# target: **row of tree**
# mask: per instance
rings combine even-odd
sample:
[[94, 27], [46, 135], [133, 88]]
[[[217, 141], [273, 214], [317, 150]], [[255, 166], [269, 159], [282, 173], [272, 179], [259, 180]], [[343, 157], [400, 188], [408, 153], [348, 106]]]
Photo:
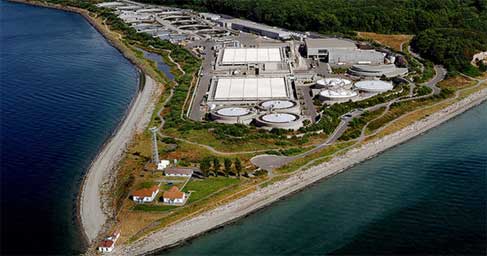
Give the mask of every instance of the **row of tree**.
[[246, 176], [247, 174], [243, 170], [243, 166], [241, 161], [238, 157], [233, 160], [229, 158], [223, 158], [223, 166], [221, 163], [219, 158], [215, 157], [204, 157], [200, 162], [200, 168], [204, 176], [207, 177], [211, 175], [215, 176], [222, 175], [227, 176], [227, 177], [231, 175], [239, 177], [242, 175]]

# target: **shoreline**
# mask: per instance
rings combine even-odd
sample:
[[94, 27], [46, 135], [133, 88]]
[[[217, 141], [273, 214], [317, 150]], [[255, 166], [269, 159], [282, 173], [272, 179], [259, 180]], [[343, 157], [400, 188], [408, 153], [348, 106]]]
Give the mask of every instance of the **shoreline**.
[[[156, 102], [153, 96], [158, 90], [155, 81], [147, 74], [143, 70], [135, 60], [124, 51], [126, 51], [119, 40], [113, 39], [98, 21], [90, 15], [88, 11], [83, 9], [55, 4], [36, 1], [24, 0], [7, 0], [12, 2], [74, 13], [80, 15], [99, 33], [100, 33], [109, 44], [120, 52], [134, 67], [138, 75], [138, 79], [136, 92], [126, 109], [119, 123], [108, 138], [104, 142], [91, 162], [85, 173], [81, 182], [76, 204], [77, 208], [77, 222], [80, 228], [82, 237], [88, 244], [88, 250], [90, 245], [98, 236], [102, 231], [108, 219], [114, 216], [109, 216], [102, 205], [103, 197], [100, 193], [101, 188], [104, 184], [113, 180], [113, 170], [117, 167], [126, 147], [132, 140], [136, 133], [143, 132], [150, 119]], [[86, 204], [92, 207], [85, 207]], [[87, 197], [88, 192], [91, 196]], [[90, 209], [85, 211], [84, 208]]]
[[114, 250], [114, 255], [145, 255], [157, 253], [183, 244], [188, 241], [237, 221], [295, 193], [301, 191], [318, 182], [334, 176], [358, 164], [374, 157], [386, 151], [409, 141], [463, 113], [468, 110], [487, 101], [487, 89], [483, 89], [447, 107], [409, 125], [398, 131], [349, 151], [328, 161], [293, 175], [285, 180], [277, 182], [264, 188], [260, 188], [248, 195], [187, 220], [182, 221], [150, 234], [128, 245], [122, 245]]
[[[304, 189], [318, 182], [340, 173], [389, 149], [404, 143], [445, 122], [478, 105], [487, 100], [487, 89], [471, 94], [466, 98], [447, 107], [396, 132], [352, 150], [325, 163], [310, 168], [304, 172], [295, 173], [288, 179], [276, 183], [219, 207], [150, 234], [130, 245], [122, 245], [114, 250], [114, 254], [149, 254], [165, 250], [234, 222]], [[154, 95], [158, 93], [157, 83], [148, 76], [130, 56], [126, 55], [123, 42], [112, 37], [99, 22], [89, 15], [88, 10], [27, 0], [9, 0], [9, 1], [72, 12], [81, 15], [114, 47], [137, 68], [140, 76], [138, 90], [132, 99], [118, 125], [100, 148], [83, 177], [77, 199], [77, 215], [83, 238], [90, 243], [111, 224], [110, 220], [114, 218], [113, 214], [107, 213], [111, 207], [104, 207], [105, 199], [103, 192], [105, 186], [109, 187], [116, 174], [114, 171], [123, 155], [126, 147], [132, 140], [136, 133], [144, 130], [155, 106]], [[480, 95], [477, 100], [468, 101], [474, 95]], [[424, 125], [411, 131], [411, 127], [416, 125]], [[377, 147], [373, 149], [365, 149], [365, 147]], [[349, 153], [356, 156], [348, 158]]]

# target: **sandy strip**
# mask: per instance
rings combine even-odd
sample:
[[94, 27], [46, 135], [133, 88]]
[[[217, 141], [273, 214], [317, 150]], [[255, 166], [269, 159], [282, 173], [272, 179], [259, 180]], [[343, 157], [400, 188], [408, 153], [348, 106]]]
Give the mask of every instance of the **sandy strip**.
[[101, 190], [101, 186], [108, 180], [110, 175], [114, 172], [123, 154], [126, 147], [136, 133], [142, 132], [150, 120], [154, 105], [153, 96], [156, 89], [156, 84], [152, 78], [145, 76], [145, 84], [143, 89], [135, 98], [130, 109], [122, 123], [115, 134], [104, 147], [93, 162], [86, 175], [81, 193], [80, 202], [80, 211], [81, 221], [85, 234], [91, 243], [96, 238], [107, 220], [107, 214], [103, 211]]
[[392, 147], [405, 142], [446, 121], [487, 100], [487, 89], [484, 89], [450, 106], [408, 126], [399, 131], [367, 144], [359, 148], [350, 150], [342, 156], [338, 156], [327, 162], [295, 175], [286, 180], [268, 186], [237, 200], [188, 220], [183, 221], [156, 232], [132, 244], [115, 248], [114, 255], [137, 255], [149, 253], [172, 246], [186, 239], [200, 235], [210, 230], [235, 220], [269, 204], [283, 197], [299, 190], [321, 179], [341, 172]]

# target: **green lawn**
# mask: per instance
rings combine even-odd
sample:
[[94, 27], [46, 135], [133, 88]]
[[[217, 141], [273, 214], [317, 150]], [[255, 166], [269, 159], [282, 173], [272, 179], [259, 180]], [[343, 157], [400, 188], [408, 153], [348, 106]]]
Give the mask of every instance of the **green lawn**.
[[138, 204], [132, 208], [134, 209], [132, 210], [143, 211], [168, 211], [173, 209], [177, 207], [178, 206], [161, 205], [143, 204]]
[[236, 184], [240, 182], [240, 180], [235, 178], [219, 177], [210, 177], [203, 180], [198, 180], [194, 179], [190, 180], [183, 190], [183, 191], [187, 193], [187, 192], [192, 191], [192, 193], [187, 203], [191, 203], [199, 200], [225, 187]]

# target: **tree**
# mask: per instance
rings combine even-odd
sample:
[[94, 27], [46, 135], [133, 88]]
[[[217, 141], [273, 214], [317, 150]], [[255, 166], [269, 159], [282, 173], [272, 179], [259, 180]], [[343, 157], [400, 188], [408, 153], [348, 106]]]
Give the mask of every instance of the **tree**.
[[211, 166], [211, 159], [207, 157], [206, 157], [200, 161], [200, 168], [204, 176], [207, 177], [209, 173]]
[[219, 159], [216, 157], [214, 157], [213, 160], [213, 170], [215, 174], [215, 176], [218, 175], [218, 171], [220, 170], [221, 166]]
[[232, 162], [229, 158], [225, 158], [224, 161], [224, 165], [225, 175], [228, 177], [232, 170]]
[[236, 158], [234, 162], [235, 169], [238, 177], [240, 177], [240, 175], [242, 171], [243, 167], [242, 169], [242, 164], [240, 159], [238, 158]]

